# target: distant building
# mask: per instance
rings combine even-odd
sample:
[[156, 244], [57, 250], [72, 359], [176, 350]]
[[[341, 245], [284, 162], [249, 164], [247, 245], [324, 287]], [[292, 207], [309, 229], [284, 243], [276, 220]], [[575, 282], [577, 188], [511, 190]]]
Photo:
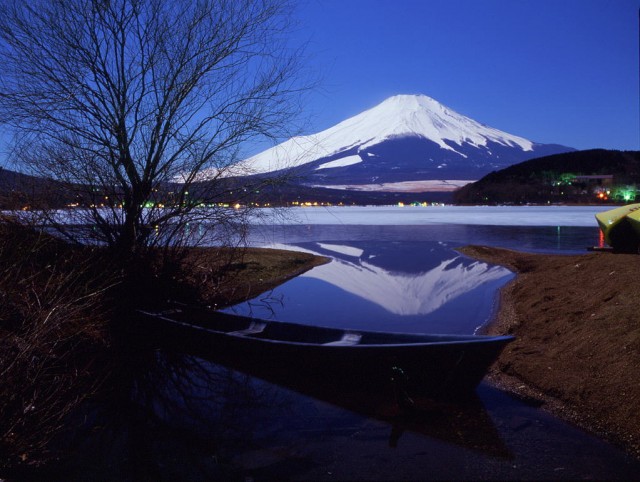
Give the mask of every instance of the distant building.
[[612, 186], [614, 175], [576, 175], [572, 182], [577, 183], [582, 183], [590, 185], [605, 186]]

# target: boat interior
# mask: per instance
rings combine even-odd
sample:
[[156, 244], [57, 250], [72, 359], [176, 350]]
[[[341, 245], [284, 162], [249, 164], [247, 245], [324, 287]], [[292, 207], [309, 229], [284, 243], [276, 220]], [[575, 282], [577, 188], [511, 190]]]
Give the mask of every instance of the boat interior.
[[382, 333], [321, 327], [283, 322], [267, 321], [248, 317], [209, 311], [205, 313], [186, 310], [172, 310], [152, 315], [170, 322], [196, 327], [204, 331], [241, 337], [252, 338], [282, 342], [334, 346], [381, 345], [415, 344], [469, 341], [483, 339], [475, 336], [401, 333]]

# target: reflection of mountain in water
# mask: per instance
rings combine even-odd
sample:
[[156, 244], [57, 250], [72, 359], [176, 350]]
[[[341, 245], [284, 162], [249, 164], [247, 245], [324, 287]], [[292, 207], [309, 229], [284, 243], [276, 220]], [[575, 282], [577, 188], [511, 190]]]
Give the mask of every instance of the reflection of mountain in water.
[[333, 257], [333, 262], [313, 269], [302, 276], [321, 280], [376, 304], [396, 315], [423, 315], [433, 312], [447, 303], [485, 283], [490, 283], [510, 275], [505, 268], [487, 265], [456, 254], [449, 248], [438, 243], [367, 243], [362, 244], [300, 243], [297, 247], [311, 253]]

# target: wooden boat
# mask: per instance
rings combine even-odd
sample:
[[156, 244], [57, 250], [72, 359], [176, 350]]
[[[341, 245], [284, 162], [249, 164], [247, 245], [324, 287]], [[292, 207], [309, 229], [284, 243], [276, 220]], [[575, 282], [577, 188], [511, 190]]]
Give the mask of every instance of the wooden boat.
[[[297, 373], [301, 370], [281, 370], [277, 372], [267, 365], [244, 363], [241, 373], [235, 365], [230, 367], [217, 363], [210, 349], [200, 349], [183, 343], [179, 349], [179, 357], [166, 353], [161, 357], [163, 368], [172, 373], [198, 373], [197, 380], [216, 381], [211, 393], [220, 393], [221, 402], [262, 407], [265, 394], [268, 401], [274, 400], [274, 392], [256, 379], [260, 379], [287, 391], [292, 391], [314, 399], [379, 422], [379, 427], [383, 432], [386, 425], [389, 446], [396, 447], [404, 433], [420, 434], [474, 451], [482, 452], [493, 457], [513, 458], [498, 431], [482, 400], [477, 393], [469, 393], [452, 400], [436, 400], [432, 397], [412, 397], [408, 404], [406, 400], [399, 404], [398, 393], [381, 390], [372, 390], [372, 387], [342, 386], [337, 387], [333, 379], [310, 377]], [[162, 340], [158, 347], [169, 352], [175, 352], [176, 336]], [[495, 389], [485, 387], [485, 395]], [[184, 361], [184, 356], [198, 358]], [[189, 383], [182, 380], [176, 380], [177, 384]], [[243, 386], [242, 390], [229, 388]], [[249, 375], [252, 379], [247, 379], [242, 375]]]
[[279, 374], [285, 377], [293, 374], [312, 380], [328, 380], [336, 386], [358, 387], [362, 389], [395, 391], [403, 396], [423, 395], [448, 397], [471, 393], [482, 379], [490, 365], [494, 362], [506, 344], [514, 339], [510, 336], [490, 336], [390, 333], [320, 327], [265, 320], [228, 314], [202, 308], [184, 307], [156, 313], [145, 311], [139, 313], [147, 324], [147, 329], [202, 350], [218, 363], [252, 373], [262, 370], [270, 376]]
[[640, 204], [630, 204], [599, 213], [595, 215], [598, 224], [604, 236], [605, 242], [612, 247], [615, 251], [626, 252], [637, 252], [640, 245], [640, 226], [633, 227], [640, 222]]

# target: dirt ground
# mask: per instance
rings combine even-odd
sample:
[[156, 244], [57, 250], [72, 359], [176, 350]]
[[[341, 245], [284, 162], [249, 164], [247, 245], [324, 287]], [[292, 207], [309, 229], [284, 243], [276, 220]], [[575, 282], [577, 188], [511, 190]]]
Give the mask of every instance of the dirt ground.
[[195, 248], [190, 251], [183, 263], [183, 270], [189, 274], [186, 283], [194, 292], [196, 299], [185, 298], [180, 301], [193, 302], [217, 308], [229, 306], [242, 302], [269, 291], [282, 283], [307, 271], [316, 266], [327, 263], [331, 259], [302, 252], [262, 248], [250, 248], [231, 250], [223, 248]]
[[501, 290], [498, 318], [487, 329], [488, 334], [513, 334], [517, 339], [504, 350], [489, 376], [498, 386], [542, 406], [568, 420], [623, 447], [640, 458], [640, 314], [638, 303], [640, 292], [640, 256], [605, 252], [588, 253], [583, 255], [555, 255], [523, 253], [499, 248], [469, 246], [459, 250], [464, 254], [477, 259], [505, 266], [517, 273], [517, 277]]

